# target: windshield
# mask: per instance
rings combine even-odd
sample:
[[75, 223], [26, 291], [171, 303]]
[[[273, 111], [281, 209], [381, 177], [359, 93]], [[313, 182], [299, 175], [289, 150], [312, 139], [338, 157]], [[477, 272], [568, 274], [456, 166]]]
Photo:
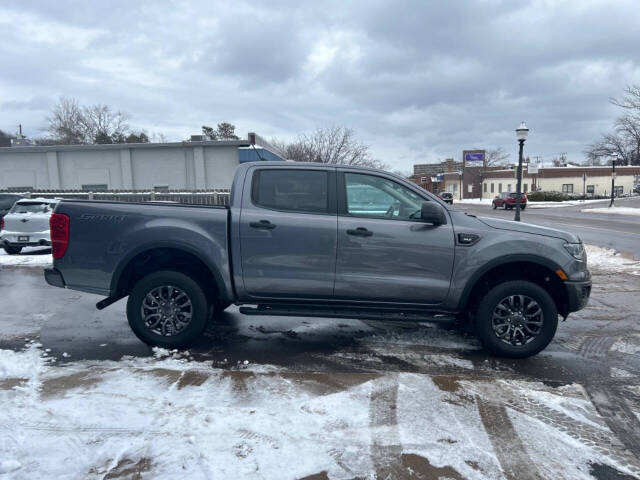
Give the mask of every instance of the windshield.
[[10, 213], [17, 213], [21, 214], [28, 213], [44, 213], [50, 210], [49, 204], [45, 203], [38, 202], [36, 203], [16, 203], [12, 209]]

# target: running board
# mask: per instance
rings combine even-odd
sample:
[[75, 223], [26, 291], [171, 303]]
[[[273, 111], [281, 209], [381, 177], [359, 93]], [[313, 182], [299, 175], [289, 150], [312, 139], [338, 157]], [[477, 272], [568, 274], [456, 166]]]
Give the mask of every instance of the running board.
[[240, 313], [247, 315], [310, 317], [343, 318], [367, 320], [402, 321], [429, 322], [447, 322], [454, 321], [456, 317], [453, 314], [432, 312], [387, 310], [381, 309], [366, 309], [331, 307], [305, 307], [294, 305], [259, 305], [256, 307], [242, 307], [239, 309]]

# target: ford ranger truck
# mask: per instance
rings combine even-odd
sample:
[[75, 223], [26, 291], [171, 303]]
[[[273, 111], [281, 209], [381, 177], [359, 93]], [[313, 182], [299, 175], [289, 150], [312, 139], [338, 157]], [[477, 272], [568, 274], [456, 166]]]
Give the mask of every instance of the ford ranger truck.
[[521, 223], [473, 216], [457, 211], [418, 186], [388, 172], [347, 166], [282, 162], [258, 162], [239, 165], [233, 182], [229, 206], [199, 206], [159, 203], [138, 204], [103, 201], [62, 200], [51, 217], [53, 267], [44, 270], [48, 284], [107, 297], [96, 304], [99, 309], [127, 296], [127, 318], [134, 333], [146, 344], [170, 348], [187, 346], [231, 304], [237, 304], [242, 314], [392, 320], [424, 322], [456, 318], [471, 325], [483, 346], [495, 355], [526, 358], [543, 350], [554, 337], [559, 319], [585, 307], [590, 294], [591, 278], [582, 241], [572, 233]]

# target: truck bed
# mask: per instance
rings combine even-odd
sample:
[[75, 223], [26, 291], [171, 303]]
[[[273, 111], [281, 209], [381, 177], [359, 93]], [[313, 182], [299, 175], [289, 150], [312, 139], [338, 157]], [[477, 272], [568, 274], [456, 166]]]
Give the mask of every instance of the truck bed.
[[65, 286], [83, 291], [109, 296], [116, 295], [120, 278], [127, 268], [139, 268], [146, 253], [163, 250], [179, 250], [198, 259], [204, 264], [220, 274], [223, 284], [231, 286], [228, 255], [229, 227], [229, 209], [225, 206], [208, 206], [167, 203], [161, 202], [135, 203], [95, 200], [62, 200], [56, 208], [55, 213], [69, 216], [69, 244], [65, 255], [60, 259], [54, 259], [54, 267], [63, 270]]

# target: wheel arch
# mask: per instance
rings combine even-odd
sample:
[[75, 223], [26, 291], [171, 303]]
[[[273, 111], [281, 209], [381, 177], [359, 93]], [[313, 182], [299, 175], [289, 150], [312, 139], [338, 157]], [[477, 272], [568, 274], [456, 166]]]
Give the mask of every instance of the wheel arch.
[[211, 281], [215, 289], [215, 297], [223, 301], [228, 301], [227, 292], [223, 278], [217, 266], [206, 260], [201, 254], [191, 247], [171, 242], [155, 242], [157, 243], [143, 245], [128, 254], [116, 267], [112, 276], [110, 287], [111, 296], [120, 297], [128, 295], [136, 281], [153, 272], [165, 269], [180, 271], [184, 273], [195, 275], [205, 281]]
[[566, 287], [564, 283], [555, 272], [562, 267], [547, 258], [529, 254], [515, 254], [499, 257], [489, 262], [471, 276], [464, 289], [458, 304], [458, 311], [468, 311], [473, 310], [483, 293], [499, 283], [510, 280], [528, 280], [539, 285], [547, 291], [553, 299], [560, 314], [564, 316], [568, 315], [568, 300]]

